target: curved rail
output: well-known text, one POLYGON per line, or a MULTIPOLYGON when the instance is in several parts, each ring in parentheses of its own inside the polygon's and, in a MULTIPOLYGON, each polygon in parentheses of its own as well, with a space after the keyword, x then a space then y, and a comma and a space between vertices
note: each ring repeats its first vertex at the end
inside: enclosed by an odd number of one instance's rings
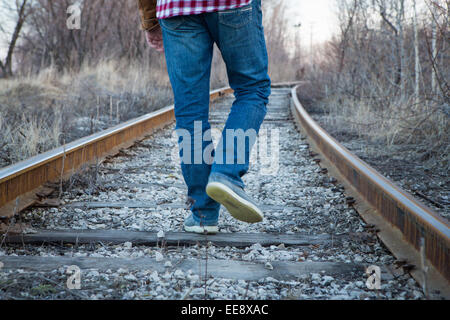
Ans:
MULTIPOLYGON (((365 209, 365 214, 359 212, 365 219, 375 223, 381 230, 383 242, 396 254, 405 257, 410 261, 414 261, 416 265, 420 265, 421 242, 423 238, 425 242, 424 248, 426 257, 445 279, 443 284, 445 289, 445 281, 450 281, 450 256, 449 252, 450 244, 450 232, 449 223, 431 209, 423 205, 413 198, 410 194, 396 186, 393 182, 383 176, 348 150, 333 138, 315 122, 303 107, 298 99, 297 92, 301 85, 292 89, 292 112, 316 150, 325 157, 325 164, 331 167, 332 172, 345 180, 347 186, 351 187, 356 195, 370 206, 372 210, 365 209), (411 256, 411 251, 402 255, 399 243, 405 240, 409 246, 415 248, 415 256, 411 256)), ((423 283, 423 276, 419 280, 423 283)), ((430 274, 430 278, 436 276, 430 274)))

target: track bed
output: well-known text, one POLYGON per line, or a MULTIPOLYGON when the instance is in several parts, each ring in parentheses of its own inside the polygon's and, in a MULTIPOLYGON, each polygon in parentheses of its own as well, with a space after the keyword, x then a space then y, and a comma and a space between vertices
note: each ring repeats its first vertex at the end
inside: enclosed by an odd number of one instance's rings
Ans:
MULTIPOLYGON (((0 253, 0 299, 258 299, 424 299, 422 289, 376 237, 374 227, 365 223, 347 200, 343 188, 315 162, 304 137, 297 130, 290 111, 290 89, 273 89, 266 120, 261 128, 269 131, 268 142, 270 146, 272 132, 278 129, 280 147, 276 174, 264 174, 275 162, 260 162, 257 151, 249 173, 244 178, 247 192, 260 203, 265 215, 264 222, 251 225, 236 221, 222 208, 219 222, 220 234, 213 236, 185 234, 182 230, 183 218, 189 214, 185 202, 186 189, 176 157, 177 147, 173 134, 174 125, 168 126, 104 163, 91 167, 84 178, 71 179, 58 206, 35 207, 22 213, 14 224, 28 229, 24 236, 11 235, 2 241, 0 253), (381 268, 381 289, 368 289, 366 268, 372 264, 381 268), (81 290, 67 288, 68 265, 81 268, 81 290)), ((213 127, 222 129, 232 102, 232 96, 227 96, 212 104, 211 121, 213 127)))

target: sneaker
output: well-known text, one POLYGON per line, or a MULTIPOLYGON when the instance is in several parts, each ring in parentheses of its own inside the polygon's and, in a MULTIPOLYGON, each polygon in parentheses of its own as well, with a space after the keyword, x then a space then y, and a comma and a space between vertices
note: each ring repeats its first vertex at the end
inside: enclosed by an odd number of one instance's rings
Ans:
POLYGON ((218 222, 212 223, 206 223, 208 224, 197 222, 194 218, 192 213, 188 218, 185 219, 184 223, 184 227, 185 231, 194 233, 203 234, 207 233, 208 234, 215 234, 219 232, 218 226, 218 222))
POLYGON ((257 205, 245 192, 242 188, 224 179, 219 178, 215 176, 213 179, 211 176, 209 182, 206 188, 206 192, 212 199, 225 206, 229 213, 236 219, 244 222, 253 223, 260 222, 263 220, 264 216, 262 212, 257 205))

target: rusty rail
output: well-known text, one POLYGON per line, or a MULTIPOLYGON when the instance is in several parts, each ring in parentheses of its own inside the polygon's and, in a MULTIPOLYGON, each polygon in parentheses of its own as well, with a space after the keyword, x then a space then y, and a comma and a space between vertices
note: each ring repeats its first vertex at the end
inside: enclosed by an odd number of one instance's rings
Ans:
MULTIPOLYGON (((364 219, 376 225, 381 230, 378 234, 382 240, 395 255, 420 267, 420 256, 421 240, 425 239, 425 255, 432 268, 426 274, 427 281, 433 282, 435 287, 448 292, 450 279, 449 255, 450 241, 450 234, 449 223, 432 210, 415 200, 413 196, 398 187, 394 183, 383 176, 344 147, 319 126, 305 110, 298 99, 297 92, 301 85, 292 89, 292 102, 291 109, 294 116, 311 143, 313 148, 321 154, 325 164, 334 175, 347 187, 351 189, 351 194, 361 200, 358 211, 364 219)), ((423 271, 417 268, 412 274, 422 284, 425 277, 423 271)))
MULTIPOLYGON (((13 165, 0 169, 0 217, 6 218, 11 217, 15 213, 35 203, 38 199, 37 194, 47 194, 54 190, 42 186, 46 183, 58 180, 74 172, 84 165, 103 159, 109 155, 117 153, 120 149, 132 145, 135 141, 168 124, 174 120, 174 110, 172 105, 157 111, 126 122, 87 137, 82 138, 66 145, 33 157, 13 165)), ((211 92, 210 98, 213 100, 232 91, 229 87, 211 92)))

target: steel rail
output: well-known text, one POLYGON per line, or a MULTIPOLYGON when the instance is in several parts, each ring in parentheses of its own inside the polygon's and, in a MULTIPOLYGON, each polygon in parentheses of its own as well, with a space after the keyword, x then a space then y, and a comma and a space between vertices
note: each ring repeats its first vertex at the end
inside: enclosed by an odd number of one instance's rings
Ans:
POLYGON ((380 230, 379 235, 381 239, 394 255, 420 266, 421 262, 420 250, 422 246, 421 241, 425 241, 424 247, 427 260, 436 270, 430 270, 424 274, 424 268, 418 268, 412 274, 422 284, 427 281, 433 282, 434 286, 448 292, 450 279, 450 257, 449 253, 450 243, 450 230, 448 222, 431 209, 418 202, 412 195, 398 187, 392 182, 356 156, 338 142, 316 123, 300 103, 297 92, 302 86, 298 85, 291 92, 292 99, 291 110, 301 130, 305 133, 313 148, 321 154, 325 164, 329 169, 331 173, 337 175, 338 180, 343 180, 346 187, 350 187, 353 195, 362 201, 359 212, 366 221, 373 222, 380 230))
MULTIPOLYGON (((97 133, 77 140, 60 147, 30 158, 16 164, 0 169, 0 217, 7 218, 33 204, 38 200, 37 193, 49 194, 52 190, 42 186, 48 182, 54 182, 76 171, 84 165, 103 159, 107 156, 117 153, 120 149, 130 146, 137 140, 141 139, 152 132, 169 124, 174 121, 174 109, 172 105, 97 133)), ((212 101, 225 94, 233 92, 231 88, 223 88, 211 92, 210 97, 212 101)))

